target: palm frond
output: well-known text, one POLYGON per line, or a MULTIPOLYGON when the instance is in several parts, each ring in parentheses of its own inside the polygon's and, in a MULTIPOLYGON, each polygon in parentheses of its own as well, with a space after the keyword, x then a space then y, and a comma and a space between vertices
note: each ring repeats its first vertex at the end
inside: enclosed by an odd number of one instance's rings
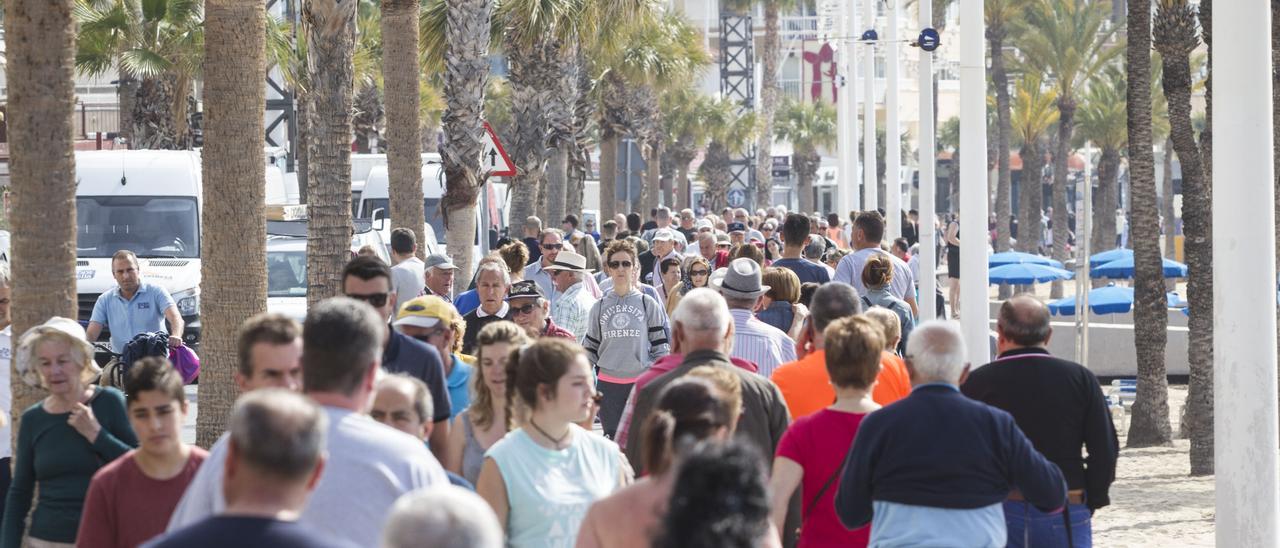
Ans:
POLYGON ((172 66, 171 62, 157 52, 147 49, 135 48, 126 50, 120 54, 121 65, 129 74, 143 78, 150 78, 162 75, 172 66))

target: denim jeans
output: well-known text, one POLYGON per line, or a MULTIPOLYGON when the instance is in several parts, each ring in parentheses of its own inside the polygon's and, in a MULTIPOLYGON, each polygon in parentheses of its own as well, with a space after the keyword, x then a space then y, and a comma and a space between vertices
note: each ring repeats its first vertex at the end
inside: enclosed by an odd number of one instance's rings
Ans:
POLYGON ((1028 503, 1019 501, 1007 501, 1003 503, 1008 535, 1007 544, 1008 548, 1058 548, 1062 547, 1081 548, 1088 548, 1092 547, 1091 516, 1086 505, 1080 504, 1070 504, 1065 510, 1067 518, 1062 513, 1046 514, 1028 503), (1071 542, 1069 545, 1066 529, 1066 519, 1071 523, 1071 542))

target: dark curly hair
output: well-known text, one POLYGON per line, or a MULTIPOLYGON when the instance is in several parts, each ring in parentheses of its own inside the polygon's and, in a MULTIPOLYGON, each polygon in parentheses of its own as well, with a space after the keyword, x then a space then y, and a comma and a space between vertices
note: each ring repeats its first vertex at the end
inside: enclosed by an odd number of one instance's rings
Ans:
POLYGON ((769 531, 770 503, 761 457, 754 449, 739 442, 706 443, 686 455, 678 470, 667 513, 652 544, 656 548, 755 548, 769 531))

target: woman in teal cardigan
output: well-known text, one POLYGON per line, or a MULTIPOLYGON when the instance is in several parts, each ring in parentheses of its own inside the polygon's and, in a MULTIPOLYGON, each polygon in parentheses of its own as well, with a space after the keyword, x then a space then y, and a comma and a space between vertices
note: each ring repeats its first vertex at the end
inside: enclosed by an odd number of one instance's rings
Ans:
POLYGON ((75 541, 85 496, 92 477, 98 469, 137 445, 137 439, 127 419, 124 395, 116 389, 93 386, 89 383, 97 373, 92 346, 86 341, 84 329, 74 320, 56 317, 27 331, 20 340, 14 359, 23 381, 45 387, 50 395, 23 412, 18 434, 14 475, 8 494, 0 534, 0 548, 36 548, 72 546, 75 541), (38 485, 39 494, 28 527, 25 521, 38 485))

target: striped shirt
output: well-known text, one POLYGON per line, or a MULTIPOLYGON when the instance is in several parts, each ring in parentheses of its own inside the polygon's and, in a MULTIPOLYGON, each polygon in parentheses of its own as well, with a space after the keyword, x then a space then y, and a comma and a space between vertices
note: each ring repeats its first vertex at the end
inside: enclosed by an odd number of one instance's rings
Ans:
POLYGON ((784 332, 757 319, 751 310, 734 308, 729 310, 734 319, 734 336, 732 357, 746 360, 756 364, 760 375, 767 379, 778 366, 797 360, 794 342, 784 332))
POLYGON ((590 311, 593 305, 598 299, 593 296, 585 286, 585 282, 580 282, 570 287, 554 301, 551 307, 550 319, 556 324, 574 335, 574 338, 580 341, 587 332, 587 324, 590 311))

